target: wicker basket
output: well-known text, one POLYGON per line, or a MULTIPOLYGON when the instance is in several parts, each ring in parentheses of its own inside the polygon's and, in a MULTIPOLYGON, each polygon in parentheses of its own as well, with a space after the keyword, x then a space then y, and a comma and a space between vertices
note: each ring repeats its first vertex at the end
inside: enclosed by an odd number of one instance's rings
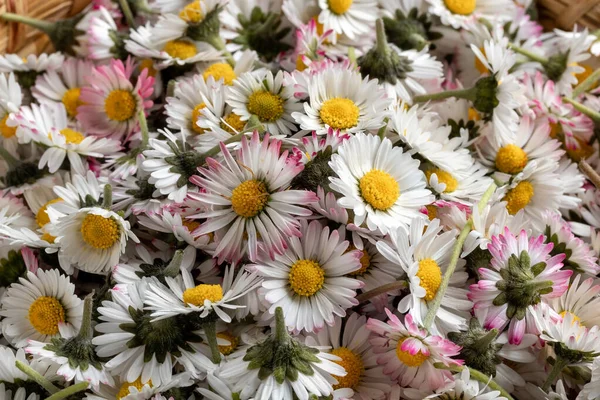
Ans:
MULTIPOLYGON (((51 21, 55 21, 75 15, 85 8, 90 2, 90 0, 0 0, 0 13, 9 12, 27 16, 38 19, 51 21)), ((52 51, 52 46, 47 36, 39 31, 23 24, 13 23, 8 23, 0 20, 0 54, 9 53, 15 53, 25 56, 32 53, 37 54, 52 51)))
POLYGON ((573 30, 574 26, 583 27, 587 27, 591 32, 600 29, 600 0, 537 0, 538 7, 539 11, 540 21, 546 29, 558 28, 564 30, 573 30))

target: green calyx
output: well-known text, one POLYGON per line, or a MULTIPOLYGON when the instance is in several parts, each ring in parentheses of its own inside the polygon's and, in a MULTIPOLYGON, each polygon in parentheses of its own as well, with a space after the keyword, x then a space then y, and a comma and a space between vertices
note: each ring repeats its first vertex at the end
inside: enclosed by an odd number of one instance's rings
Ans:
POLYGON ((500 306, 504 304, 508 304, 507 313, 508 318, 516 317, 519 321, 525 317, 526 309, 530 306, 537 304, 541 301, 541 296, 552 292, 553 281, 536 281, 535 277, 539 275, 546 267, 546 262, 541 262, 531 266, 529 254, 523 250, 518 258, 515 254, 511 255, 508 261, 508 268, 501 269, 499 272, 503 280, 496 282, 496 287, 503 292, 492 301, 495 306, 500 306))
POLYGON ((217 6, 212 10, 200 21, 196 23, 189 23, 186 32, 186 36, 196 41, 204 41, 210 43, 213 39, 220 36, 220 26, 219 15, 223 8, 223 6, 217 6))
POLYGON ((143 263, 138 266, 143 271, 135 271, 136 275, 140 278, 147 277, 157 277, 161 283, 166 284, 165 277, 176 277, 179 273, 180 268, 183 257, 183 250, 177 250, 174 255, 171 261, 168 263, 159 258, 154 259, 152 264, 143 263))
POLYGON ((412 65, 412 61, 406 57, 399 54, 388 45, 384 28, 384 24, 382 20, 378 20, 376 25, 377 39, 375 46, 371 49, 363 56, 359 58, 358 63, 362 77, 368 76, 372 79, 377 79, 383 82, 387 82, 393 85, 399 80, 405 79, 407 73, 413 71, 412 65))
POLYGON ((549 57, 547 62, 543 64, 544 69, 549 79, 555 82, 559 81, 561 77, 567 68, 568 52, 566 53, 559 53, 549 57))
POLYGON ((312 364, 321 362, 317 356, 319 350, 307 346, 292 338, 286 330, 282 309, 279 306, 276 310, 276 332, 272 334, 262 342, 249 348, 244 357, 244 361, 249 361, 248 370, 259 369, 258 377, 263 380, 273 375, 276 381, 281 384, 287 379, 293 382, 297 380, 299 373, 310 376, 314 373, 312 364))
POLYGON ((174 173, 178 173, 182 175, 177 182, 178 187, 182 187, 188 184, 189 178, 197 173, 198 166, 201 165, 202 155, 194 151, 180 151, 175 145, 170 142, 168 142, 175 155, 165 158, 165 161, 171 165, 170 171, 174 173))
POLYGON ((116 31, 110 31, 109 36, 113 43, 113 46, 109 49, 111 53, 115 58, 125 61, 129 54, 125 48, 125 41, 128 37, 128 35, 124 33, 116 31))
POLYGON ((553 256, 561 254, 565 254, 565 259, 563 262, 564 266, 577 272, 582 273, 584 272, 580 267, 578 263, 571 261, 570 259, 572 255, 572 250, 568 248, 566 243, 560 241, 557 234, 552 232, 550 226, 547 225, 545 232, 546 239, 546 243, 553 243, 553 248, 550 254, 553 256))
POLYGON ((481 78, 477 81, 474 88, 475 90, 475 95, 473 101, 473 105, 476 110, 488 114, 492 114, 494 109, 498 106, 499 102, 496 95, 498 84, 494 74, 491 76, 481 78))
POLYGON ((495 377, 496 373, 496 365, 502 362, 497 353, 502 347, 502 344, 496 343, 496 339, 499 333, 497 329, 485 330, 476 318, 471 318, 468 331, 464 332, 452 332, 448 334, 449 339, 461 347, 460 358, 464 359, 465 364, 480 371, 489 376, 495 377))
POLYGON ((329 165, 329 161, 331 160, 332 150, 331 146, 328 146, 327 148, 317 154, 309 161, 305 165, 304 170, 294 178, 291 183, 291 187, 295 189, 304 189, 316 192, 319 186, 323 188, 325 192, 330 192, 329 183, 330 185, 329 177, 333 175, 333 171, 329 165))
POLYGON ((600 355, 600 353, 591 351, 587 352, 576 350, 570 349, 564 344, 560 342, 554 342, 550 344, 552 345, 558 359, 566 360, 568 364, 574 364, 584 362, 593 362, 594 358, 600 355))
POLYGON ((26 162, 22 163, 15 168, 11 168, 7 173, 5 179, 6 186, 19 186, 27 184, 34 184, 38 180, 45 176, 47 173, 47 169, 40 169, 37 167, 37 163, 26 162))
POLYGON ((469 139, 473 139, 479 135, 479 127, 475 121, 471 120, 465 121, 463 120, 455 121, 453 119, 448 120, 448 125, 451 127, 450 138, 461 137, 460 131, 465 128, 469 134, 469 139))
POLYGON ((264 13, 259 7, 255 7, 251 12, 249 17, 239 14, 238 19, 242 27, 238 32, 238 36, 232 40, 234 43, 242 45, 244 49, 249 49, 254 50, 265 60, 270 62, 280 53, 288 50, 292 47, 283 41, 290 31, 290 28, 280 28, 282 22, 280 14, 272 13, 264 13))
POLYGON ((408 50, 413 49, 420 51, 432 41, 441 38, 442 34, 430 30, 432 23, 430 17, 427 13, 419 15, 418 9, 413 7, 406 16, 400 9, 395 11, 394 18, 384 17, 383 20, 385 27, 385 32, 388 40, 403 50, 408 50))
POLYGON ((156 189, 155 186, 148 181, 149 177, 146 177, 137 179, 136 183, 139 189, 130 189, 125 192, 128 194, 139 200, 144 200, 151 199, 153 194, 156 189))
POLYGON ((10 250, 5 258, 0 259, 0 287, 8 287, 13 283, 17 282, 19 277, 21 277, 25 275, 27 269, 23 258, 20 251, 10 250))
POLYGON ((40 73, 38 71, 32 70, 28 70, 26 71, 15 71, 15 74, 17 78, 18 83, 25 89, 29 89, 33 86, 34 86, 37 78, 40 73))

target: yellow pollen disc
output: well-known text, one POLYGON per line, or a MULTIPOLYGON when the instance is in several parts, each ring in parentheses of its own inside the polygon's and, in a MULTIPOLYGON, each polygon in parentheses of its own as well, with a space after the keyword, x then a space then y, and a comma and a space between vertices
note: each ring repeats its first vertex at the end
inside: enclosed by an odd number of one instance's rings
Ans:
MULTIPOLYGON (((475 57, 475 66, 477 70, 478 70, 480 74, 486 74, 488 71, 488 69, 483 63, 476 55, 475 57)), ((480 47, 479 49, 484 56, 486 56, 485 50, 484 47, 480 47)))
POLYGON ((307 67, 303 61, 301 55, 298 55, 296 59, 296 69, 299 71, 304 71, 307 67))
MULTIPOLYGON (((584 68, 584 71, 578 74, 574 74, 574 75, 577 79, 577 86, 581 83, 591 75, 594 71, 594 69, 590 66, 586 64, 580 64, 574 63, 584 68)), ((591 87, 590 89, 594 89, 598 86, 598 82, 596 81, 591 87)))
POLYGON ((15 136, 16 135, 17 127, 11 127, 7 126, 6 122, 7 122, 9 116, 8 112, 1 120, 0 118, 0 133, 4 138, 8 139, 15 136))
POLYGON ((427 258, 419 261, 419 268, 416 276, 420 278, 420 286, 426 290, 425 300, 430 302, 434 298, 437 292, 442 280, 442 275, 441 270, 439 266, 432 258, 427 258))
POLYGON ((503 173, 512 174, 516 174, 523 171, 528 161, 528 157, 524 150, 514 144, 510 144, 500 148, 496 156, 495 163, 497 169, 503 173))
POLYGON ((185 60, 189 58, 193 57, 197 54, 197 50, 196 45, 192 43, 184 40, 176 40, 167 42, 163 49, 169 55, 174 58, 177 58, 181 60, 185 60))
POLYGON ((430 357, 425 355, 420 351, 415 354, 416 355, 412 355, 407 351, 401 350, 401 346, 405 339, 401 339, 397 344, 396 350, 396 354, 399 360, 404 364, 410 367, 418 367, 430 357))
POLYGON ((231 201, 234 212, 240 216, 247 218, 252 218, 259 214, 264 208, 268 201, 269 194, 264 183, 257 180, 249 180, 243 182, 232 191, 231 201))
POLYGON ((448 172, 437 168, 435 169, 429 170, 425 172, 428 181, 430 181, 431 175, 435 173, 437 177, 439 183, 444 183, 446 186, 443 193, 450 193, 456 190, 458 186, 458 181, 448 172))
POLYGON ((182 224, 190 233, 196 230, 200 225, 200 223, 195 220, 183 219, 182 222, 182 224))
POLYGON ((437 207, 433 205, 428 205, 426 206, 428 213, 428 217, 431 222, 433 219, 437 218, 437 207))
POLYGON ((154 63, 152 59, 143 59, 140 61, 139 68, 142 72, 145 68, 147 71, 148 76, 150 76, 155 77, 158 71, 154 68, 154 63))
POLYGON ((353 2, 353 0, 328 0, 328 4, 330 9, 333 13, 338 14, 338 15, 343 14, 348 11, 348 9, 352 6, 353 2))
POLYGON ((136 109, 136 101, 132 93, 126 90, 117 89, 112 91, 111 91, 105 100, 104 109, 106 114, 109 119, 120 122, 128 120, 134 116, 136 109))
POLYGON ((62 201, 62 199, 58 198, 55 199, 51 200, 46 203, 41 207, 39 209, 36 215, 36 221, 39 227, 43 227, 44 226, 51 221, 47 213, 47 209, 49 205, 62 201))
POLYGON ((81 89, 77 87, 76 88, 72 88, 66 91, 63 96, 61 101, 62 101, 69 116, 73 118, 77 115, 77 108, 84 103, 80 101, 80 95, 81 89))
POLYGON ((201 284, 193 288, 186 289, 183 294, 183 301, 189 304, 192 304, 196 306, 202 306, 206 299, 213 303, 218 301, 223 298, 223 291, 221 286, 217 284, 213 285, 207 284, 201 284))
POLYGON ((274 122, 281 118, 284 112, 284 101, 280 96, 264 90, 255 92, 249 96, 247 107, 249 112, 257 116, 261 122, 274 122))
MULTIPOLYGON (((129 395, 130 393, 130 389, 131 387, 135 387, 138 391, 141 391, 144 385, 145 384, 141 382, 141 376, 140 376, 133 382, 126 382, 122 384, 118 393, 117 394, 116 399, 119 400, 129 395)), ((146 383, 147 384, 151 387, 153 386, 151 380, 146 383)))
POLYGON ((120 231, 118 223, 113 219, 94 214, 88 214, 83 221, 80 230, 84 241, 95 249, 108 249, 118 242, 120 237, 120 231))
POLYGON ((59 333, 58 324, 65 321, 65 311, 59 300, 54 297, 43 296, 38 298, 30 305, 28 313, 28 319, 37 332, 44 335, 55 335, 59 333))
POLYGON ((331 350, 331 354, 336 355, 342 359, 339 361, 333 361, 344 368, 347 374, 342 377, 334 375, 333 376, 339 383, 333 386, 334 389, 347 388, 355 389, 359 385, 361 377, 364 371, 364 365, 361 357, 357 354, 345 347, 342 347, 331 350))
POLYGON ((201 110, 205 108, 207 104, 203 103, 201 103, 196 105, 192 111, 191 120, 191 128, 195 133, 199 134, 203 134, 205 131, 203 128, 197 125, 198 118, 202 115, 202 111, 201 110))
POLYGON ((450 11, 455 14, 464 15, 469 15, 475 10, 476 6, 476 0, 444 0, 445 5, 448 9, 450 11))
POLYGON ((571 149, 567 148, 566 150, 567 154, 574 162, 578 162, 586 159, 593 155, 595 151, 593 147, 588 144, 584 141, 578 138, 575 138, 578 144, 576 149, 571 149))
POLYGON ((398 183, 389 173, 377 169, 373 169, 364 175, 359 182, 359 187, 361 195, 365 201, 375 209, 385 211, 394 205, 400 194, 400 188, 398 183))
POLYGON ((562 127, 559 123, 555 123, 551 122, 549 124, 551 129, 550 132, 550 137, 552 138, 556 138, 561 132, 562 134, 562 127))
POLYGON ((179 13, 179 17, 183 20, 189 23, 197 23, 203 20, 204 16, 200 6, 200 2, 201 1, 197 0, 185 6, 183 10, 179 13))
POLYGON ((60 130, 60 132, 65 138, 66 139, 66 143, 71 144, 80 144, 85 138, 85 136, 81 133, 76 131, 69 128, 65 128, 65 129, 60 130))
POLYGON ((53 236, 46 232, 41 237, 41 239, 49 243, 53 244, 56 238, 57 237, 53 236))
POLYGON ((569 314, 571 315, 573 320, 572 323, 579 322, 581 325, 581 320, 578 316, 571 312, 567 310, 563 311, 558 314, 564 319, 568 313, 569 314))
POLYGON ((323 287, 325 273, 324 271, 317 262, 310 260, 302 259, 295 262, 292 266, 289 273, 289 283, 294 292, 299 295, 308 297, 313 295, 323 287))
POLYGON ((526 181, 521 181, 512 189, 504 196, 503 201, 507 202, 506 206, 509 214, 514 215, 520 210, 527 206, 531 201, 534 195, 534 190, 533 186, 530 182, 526 181))
MULTIPOLYGON (((364 275, 369 268, 370 267, 371 257, 365 249, 362 250, 363 255, 360 259, 361 268, 357 270, 350 273, 349 275, 354 276, 360 276, 364 275)), ((356 250, 356 246, 350 245, 347 250, 347 252, 351 251, 356 250)))
POLYGON ((216 63, 209 66, 203 73, 203 77, 206 81, 211 75, 216 81, 223 79, 225 84, 231 86, 236 78, 237 77, 233 69, 229 63, 216 63))
POLYGON ((234 113, 230 113, 224 117, 222 122, 220 123, 220 127, 229 133, 234 134, 242 131, 246 125, 246 121, 242 121, 239 115, 234 113))
POLYGON ((322 105, 320 111, 320 117, 322 122, 330 126, 331 128, 340 130, 347 129, 357 126, 360 113, 360 109, 352 100, 345 98, 333 98, 325 101, 322 105))
POLYGON ((221 354, 227 355, 231 354, 237 347, 239 343, 239 338, 226 331, 225 332, 221 332, 216 335, 219 338, 224 339, 230 342, 230 344, 228 345, 219 345, 218 347, 221 354))
POLYGON ((472 107, 471 106, 468 110, 468 119, 471 121, 477 121, 481 120, 481 115, 472 107))

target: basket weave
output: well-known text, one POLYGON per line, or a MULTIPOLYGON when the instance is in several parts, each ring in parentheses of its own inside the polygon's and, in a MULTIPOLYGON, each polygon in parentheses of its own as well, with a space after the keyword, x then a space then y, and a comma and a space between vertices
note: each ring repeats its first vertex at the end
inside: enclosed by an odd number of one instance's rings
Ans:
MULTIPOLYGON (((90 2, 90 0, 0 0, 0 14, 7 12, 23 15, 42 20, 55 21, 75 15, 85 8, 90 2)), ((49 40, 48 36, 33 28, 25 25, 12 22, 8 23, 0 20, 0 54, 11 53, 16 53, 22 56, 26 56, 33 53, 38 54, 52 51, 52 46, 49 40)))
POLYGON ((564 30, 573 30, 575 25, 582 28, 587 27, 590 31, 594 31, 600 28, 600 0, 538 0, 537 3, 539 11, 540 21, 546 29, 558 28, 564 30))

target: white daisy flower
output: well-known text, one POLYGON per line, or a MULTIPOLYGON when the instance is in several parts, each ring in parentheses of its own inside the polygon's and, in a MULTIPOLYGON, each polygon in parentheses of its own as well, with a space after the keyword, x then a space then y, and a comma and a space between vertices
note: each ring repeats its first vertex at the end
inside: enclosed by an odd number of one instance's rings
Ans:
POLYGON ((22 102, 22 95, 21 88, 16 79, 14 73, 8 74, 0 74, 0 144, 12 155, 17 155, 18 141, 16 134, 17 128, 12 122, 9 127, 7 123, 11 114, 17 112, 22 102))
POLYGON ((234 113, 238 115, 241 121, 247 121, 254 115, 267 131, 275 135, 281 134, 289 135, 297 130, 292 117, 292 112, 300 110, 301 106, 294 94, 293 88, 283 84, 283 72, 279 72, 274 77, 272 72, 266 71, 262 73, 255 72, 243 74, 237 78, 227 92, 227 102, 232 108, 234 113))
POLYGON ((593 362, 591 369, 591 378, 590 382, 586 383, 579 394, 577 398, 579 400, 594 400, 600 397, 600 358, 596 358, 593 362))
POLYGON ((431 168, 424 170, 429 186, 433 189, 434 193, 438 193, 441 199, 445 200, 458 202, 469 205, 475 204, 493 181, 487 176, 488 170, 480 164, 474 160, 469 168, 461 170, 454 169, 446 170, 438 168, 431 168))
POLYGON ((374 0, 355 0, 351 1, 345 0, 319 0, 318 4, 321 10, 318 16, 318 22, 323 25, 325 31, 331 29, 338 34, 343 34, 352 40, 360 36, 364 36, 372 32, 377 15, 374 11, 377 7, 377 2, 374 0))
POLYGON ((415 217, 423 216, 420 212, 421 207, 433 202, 434 198, 429 190, 425 189, 425 175, 418 170, 419 161, 413 159, 398 147, 392 147, 390 139, 381 139, 377 136, 359 133, 343 143, 331 158, 330 165, 338 177, 331 177, 331 188, 343 195, 338 201, 341 206, 354 210, 354 222, 358 227, 366 221, 366 226, 371 230, 378 229, 384 234, 403 224, 407 224, 415 217))
POLYGON ((82 311, 82 302, 74 293, 75 287, 68 278, 55 269, 47 271, 38 269, 36 273, 28 272, 26 278, 19 278, 19 282, 10 286, 0 301, 0 313, 4 318, 2 322, 2 332, 4 336, 13 346, 20 347, 25 346, 28 340, 47 342, 59 335, 59 325, 63 324, 67 327, 77 327, 81 324, 82 311))
POLYGON ((576 275, 572 282, 570 283, 569 288, 562 296, 549 299, 545 302, 552 307, 552 310, 559 314, 561 317, 565 318, 566 314, 572 314, 573 320, 586 327, 600 326, 600 318, 597 312, 600 302, 598 295, 600 292, 600 286, 594 284, 594 278, 588 278, 580 283, 582 275, 576 275))
POLYGON ((202 249, 210 253, 214 251, 214 243, 209 234, 199 235, 194 233, 200 226, 199 222, 184 215, 182 216, 180 211, 172 210, 174 211, 163 210, 162 212, 148 215, 140 215, 138 221, 142 225, 155 231, 173 234, 178 242, 184 242, 193 247, 202 249))
POLYGON ((456 29, 462 28, 468 29, 472 26, 471 23, 481 18, 483 18, 491 22, 504 22, 510 20, 515 10, 515 6, 513 2, 509 0, 479 0, 475 1, 471 0, 427 0, 430 4, 430 12, 435 15, 439 16, 444 25, 449 25, 456 29))
MULTIPOLYGON (((26 57, 22 57, 16 54, 12 54, 0 55, 0 73, 6 73, 15 72, 19 77, 19 73, 30 72, 41 73, 45 71, 50 71, 60 69, 64 61, 64 56, 60 53, 45 54, 45 53, 40 55, 30 54, 26 57)), ((28 87, 36 83, 34 78, 31 83, 28 87)), ((25 83, 19 82, 23 85, 25 83)))
POLYGON ((113 378, 115 384, 109 385, 105 385, 101 383, 98 387, 90 387, 92 393, 86 393, 85 400, 141 400, 150 399, 154 400, 158 399, 161 393, 167 393, 170 389, 177 388, 185 388, 190 386, 194 383, 190 378, 190 373, 181 373, 172 376, 171 380, 162 385, 155 385, 151 380, 144 382, 141 381, 141 377, 133 381, 122 380, 118 377, 113 378))
POLYGON ((89 19, 83 18, 78 29, 84 28, 86 35, 80 35, 77 39, 80 45, 79 52, 92 60, 100 62, 107 62, 114 58, 123 58, 127 57, 124 47, 123 41, 124 35, 119 31, 114 18, 106 7, 100 6, 97 10, 91 11, 89 19))
POLYGON ((0 346, 0 380, 4 389, 0 388, 0 398, 8 400, 39 400, 41 393, 46 393, 44 389, 31 379, 31 377, 16 367, 17 361, 31 368, 49 381, 55 381, 58 377, 56 373, 58 367, 45 360, 35 359, 28 359, 23 349, 18 349, 16 352, 8 347, 0 346))

